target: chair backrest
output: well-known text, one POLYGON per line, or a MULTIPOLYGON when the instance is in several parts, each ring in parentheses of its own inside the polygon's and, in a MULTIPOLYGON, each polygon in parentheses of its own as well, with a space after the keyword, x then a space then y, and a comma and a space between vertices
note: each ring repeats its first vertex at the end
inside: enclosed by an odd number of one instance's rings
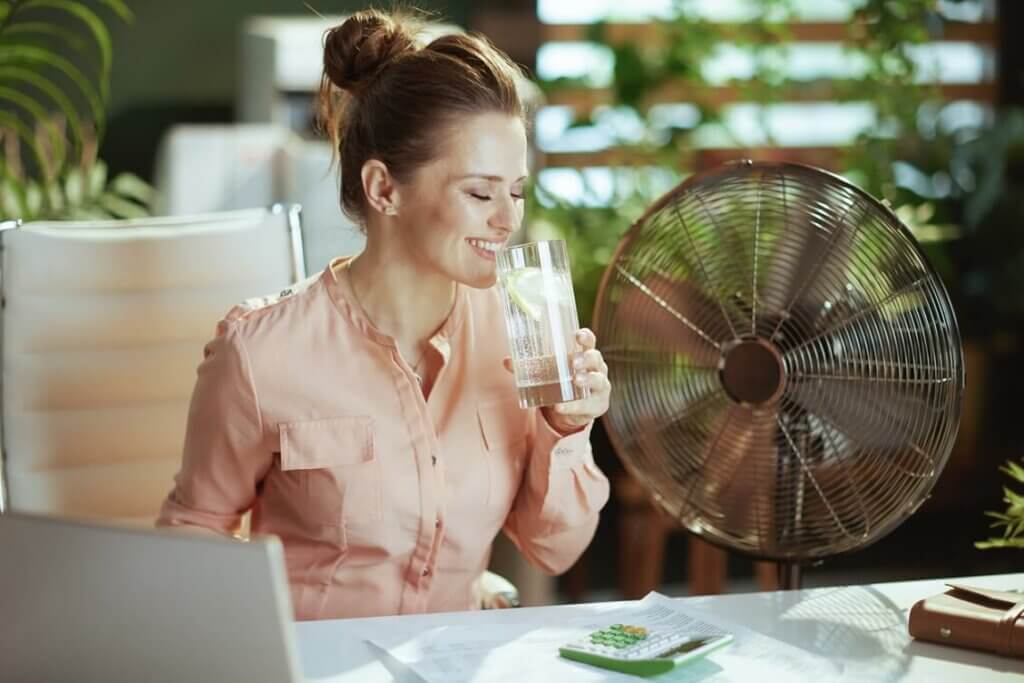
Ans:
POLYGON ((7 510, 143 523, 154 520, 180 463, 189 398, 204 343, 212 337, 217 321, 233 304, 255 295, 275 292, 304 277, 298 206, 192 216, 119 221, 32 223, 0 232, 0 290, 2 294, 0 400, 0 439, 7 510))

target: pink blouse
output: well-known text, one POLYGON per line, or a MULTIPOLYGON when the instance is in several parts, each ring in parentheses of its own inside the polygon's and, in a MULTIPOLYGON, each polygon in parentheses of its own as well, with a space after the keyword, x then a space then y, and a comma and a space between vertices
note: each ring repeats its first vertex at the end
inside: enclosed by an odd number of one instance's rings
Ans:
POLYGON ((375 328, 353 298, 345 268, 329 268, 276 297, 250 301, 229 311, 204 351, 191 403, 182 467, 157 523, 163 526, 195 525, 231 534, 249 509, 253 534, 276 534, 283 543, 296 619, 318 619, 473 609, 472 584, 488 564, 491 542, 503 529, 529 561, 548 573, 559 573, 571 566, 589 543, 609 493, 608 481, 594 463, 589 442, 590 427, 562 438, 536 409, 519 409, 513 378, 501 365, 508 351, 497 292, 459 286, 451 315, 430 342, 443 361, 427 400, 393 339, 375 328))

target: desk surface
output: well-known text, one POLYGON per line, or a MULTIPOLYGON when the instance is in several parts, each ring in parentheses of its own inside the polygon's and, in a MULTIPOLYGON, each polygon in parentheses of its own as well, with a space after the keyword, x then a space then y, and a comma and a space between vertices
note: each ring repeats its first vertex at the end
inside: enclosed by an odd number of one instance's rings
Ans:
MULTIPOLYGON (((679 599, 681 606, 710 611, 715 615, 842 664, 844 681, 965 681, 976 682, 1023 680, 1024 661, 912 640, 906 630, 908 610, 919 599, 944 591, 943 579, 795 591, 740 594, 679 599)), ((489 624, 546 624, 588 614, 596 609, 593 605, 583 604, 493 611, 419 615, 297 623, 296 629, 303 670, 309 679, 340 682, 419 681, 381 651, 363 641, 366 633, 390 626, 432 628, 442 625, 476 625, 485 630, 489 624)), ((957 579, 965 584, 1006 590, 1024 589, 1024 573, 957 579)))

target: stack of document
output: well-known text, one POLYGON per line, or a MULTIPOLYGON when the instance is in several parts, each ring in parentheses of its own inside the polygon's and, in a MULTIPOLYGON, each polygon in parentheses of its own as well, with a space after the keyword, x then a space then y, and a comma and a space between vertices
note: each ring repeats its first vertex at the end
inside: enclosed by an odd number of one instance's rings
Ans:
POLYGON ((718 620, 683 608, 682 603, 652 592, 642 600, 624 607, 619 606, 565 623, 538 627, 534 624, 496 624, 484 626, 444 626, 425 631, 409 632, 396 631, 391 623, 387 633, 367 633, 367 640, 429 683, 516 682, 527 680, 568 682, 625 681, 637 682, 639 678, 567 660, 559 656, 558 648, 614 623, 637 624, 670 630, 702 629, 709 624, 719 631, 734 634, 734 642, 703 659, 656 677, 657 682, 778 680, 819 682, 839 678, 843 667, 824 658, 748 629, 741 625, 718 620))

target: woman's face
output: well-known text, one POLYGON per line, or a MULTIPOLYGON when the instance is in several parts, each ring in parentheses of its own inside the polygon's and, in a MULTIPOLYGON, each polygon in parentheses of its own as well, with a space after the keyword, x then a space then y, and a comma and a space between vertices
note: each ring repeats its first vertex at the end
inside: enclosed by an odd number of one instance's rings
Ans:
POLYGON ((523 195, 527 172, 527 146, 524 126, 518 118, 500 112, 465 116, 438 139, 441 146, 439 157, 419 168, 408 182, 399 185, 403 238, 418 264, 450 279, 477 288, 491 287, 496 281, 495 253, 521 225, 523 214, 523 195))

